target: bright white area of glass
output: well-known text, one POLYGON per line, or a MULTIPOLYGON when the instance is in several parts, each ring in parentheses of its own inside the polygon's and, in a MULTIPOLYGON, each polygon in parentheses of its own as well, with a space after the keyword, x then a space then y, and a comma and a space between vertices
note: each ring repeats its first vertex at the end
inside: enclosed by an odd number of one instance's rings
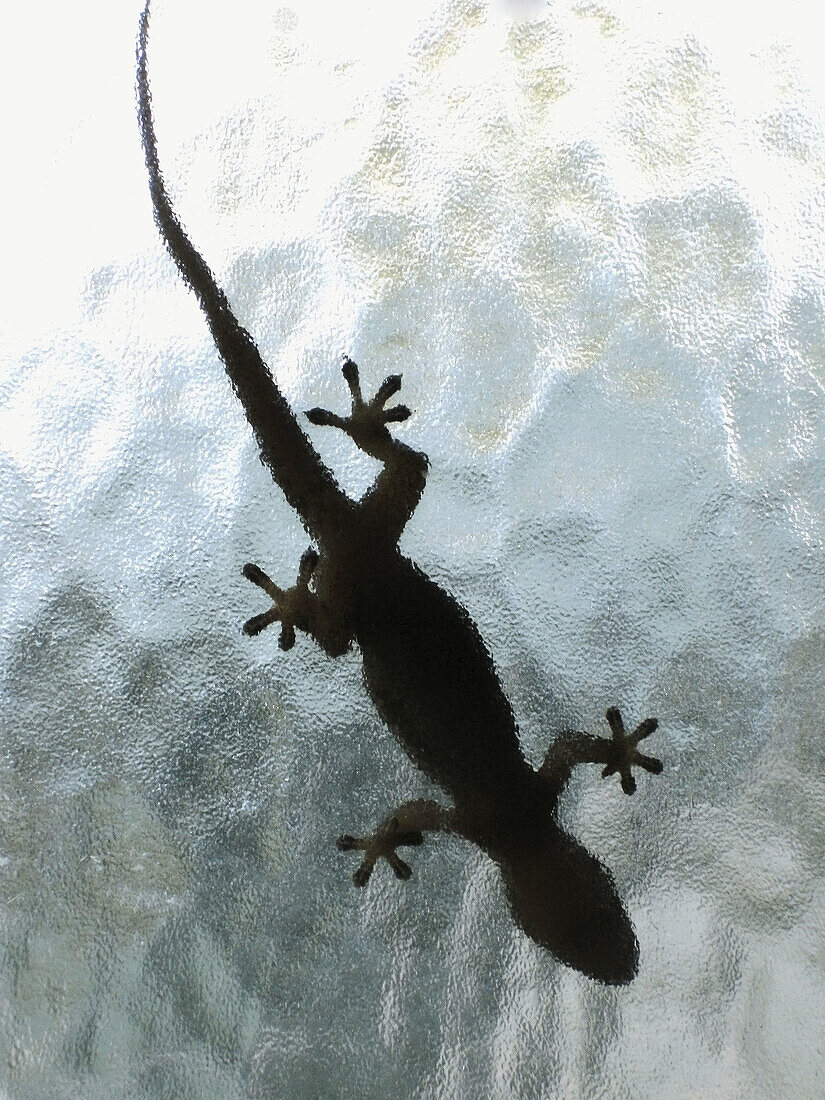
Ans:
MULTIPOLYGON (((494 867, 456 841, 436 839, 417 852, 411 884, 380 875, 361 893, 330 838, 368 829, 399 801, 429 790, 378 721, 362 691, 356 653, 332 663, 304 640, 283 655, 274 636, 243 639, 239 625, 262 606, 238 570, 250 559, 279 579, 292 578, 306 537, 260 465, 197 308, 164 254, 153 225, 133 106, 136 4, 84 1, 7 12, 0 47, 6 161, 0 184, 5 219, 0 287, 0 589, 4 614, 0 628, 0 1090, 15 1096, 816 1097, 822 1078, 825 763, 820 726, 825 697, 823 198, 825 80, 817 4, 521 2, 218 4, 157 0, 149 60, 163 167, 181 215, 296 408, 345 405, 337 364, 345 351, 361 362, 366 385, 400 368, 415 417, 399 431, 431 456, 430 484, 403 547, 471 610, 492 650, 534 764, 565 723, 600 731, 605 707, 618 702, 631 720, 658 712, 664 773, 629 799, 587 767, 575 776, 564 809, 566 824, 612 868, 641 940, 641 973, 628 989, 606 990, 553 962, 512 927, 494 867)), ((374 467, 336 437, 313 430, 313 440, 353 493, 368 485, 374 467)))

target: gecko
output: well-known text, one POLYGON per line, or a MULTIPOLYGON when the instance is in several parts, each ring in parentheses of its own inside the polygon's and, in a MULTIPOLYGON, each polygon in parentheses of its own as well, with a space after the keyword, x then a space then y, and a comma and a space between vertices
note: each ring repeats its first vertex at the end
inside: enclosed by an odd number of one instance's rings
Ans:
POLYGON ((352 880, 364 888, 378 862, 385 859, 398 879, 409 880, 412 871, 397 849, 421 845, 426 831, 452 834, 475 844, 498 866, 515 925, 560 962, 604 984, 625 985, 638 973, 639 943, 610 871, 558 823, 559 802, 576 764, 601 763, 604 777, 618 773, 625 794, 635 792, 634 766, 658 775, 662 762, 641 752, 638 745, 658 727, 656 718, 647 718, 628 734, 616 706, 606 711, 609 738, 569 729, 556 733, 539 768, 533 769, 522 754, 517 723, 490 652, 465 607, 401 552, 398 541, 422 496, 430 463, 426 455, 394 437, 389 427, 412 415, 404 404, 389 404, 401 387, 401 374, 389 375, 370 398, 363 395, 357 364, 347 357, 341 370, 351 399, 347 415, 316 407, 304 414, 312 425, 338 429, 381 465, 374 482, 358 501, 346 494, 318 454, 202 255, 192 242, 171 202, 159 163, 147 64, 149 0, 139 20, 136 52, 138 117, 155 223, 181 277, 195 295, 229 379, 254 434, 261 459, 305 529, 311 546, 301 556, 295 583, 281 588, 257 564, 245 564, 243 574, 269 597, 270 607, 246 621, 243 632, 252 637, 279 622, 281 650, 291 649, 300 630, 332 657, 360 650, 365 688, 379 715, 418 768, 452 800, 449 807, 429 799, 407 800, 365 836, 342 835, 336 842, 340 850, 360 852, 361 860, 352 880))

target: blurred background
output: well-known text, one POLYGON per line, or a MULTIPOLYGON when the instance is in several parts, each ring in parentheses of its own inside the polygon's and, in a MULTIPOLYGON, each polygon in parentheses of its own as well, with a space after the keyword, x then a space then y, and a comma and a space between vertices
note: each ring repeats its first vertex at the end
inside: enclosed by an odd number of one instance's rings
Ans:
MULTIPOLYGON (((178 210, 295 409, 347 406, 339 366, 344 352, 360 362, 365 388, 403 370, 402 399, 416 411, 399 433, 431 456, 430 481, 402 548, 469 609, 492 651, 534 765, 562 726, 606 732, 605 708, 661 719, 650 748, 666 765, 629 799, 594 768, 578 769, 563 804, 564 825, 611 867, 641 941, 640 975, 629 988, 606 989, 559 964, 513 927, 495 868, 461 840, 435 837, 413 853, 414 879, 403 885, 381 866, 364 892, 352 887, 353 859, 334 850, 335 835, 366 832, 402 799, 435 794, 379 721, 363 691, 357 652, 332 662, 304 638, 285 655, 273 630, 250 640, 239 629, 266 601, 239 573, 246 560, 291 583, 306 536, 262 466, 201 317, 155 233, 135 119, 133 0, 85 0, 8 11, 0 51, 4 148, 0 342, 0 1095, 11 1097, 520 1097, 819 1097, 825 1068, 825 750, 821 730, 825 652, 825 321, 825 89, 816 6, 595 0, 421 0, 415 4, 156 0, 149 59, 161 160, 178 210)), ((376 470, 342 435, 309 430, 348 491, 361 493, 376 470)))

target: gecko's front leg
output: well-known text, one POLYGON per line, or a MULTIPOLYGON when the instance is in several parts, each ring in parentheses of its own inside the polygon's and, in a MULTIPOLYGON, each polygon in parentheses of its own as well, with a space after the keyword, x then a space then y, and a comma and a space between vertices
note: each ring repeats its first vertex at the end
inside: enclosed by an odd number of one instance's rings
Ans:
POLYGON ((573 767, 579 763, 603 763, 602 777, 607 777, 618 772, 624 793, 631 795, 636 791, 636 782, 632 772, 632 767, 640 767, 652 774, 659 774, 662 770, 662 761, 639 751, 638 746, 641 741, 651 735, 659 726, 656 718, 646 718, 630 734, 626 733, 618 707, 611 707, 605 714, 611 730, 611 738, 596 737, 586 732, 568 731, 559 734, 548 750, 540 772, 561 793, 568 781, 573 767))
POLYGON ((398 856, 396 849, 402 846, 417 846, 423 843, 424 831, 452 831, 455 827, 455 811, 443 807, 429 800, 415 800, 404 804, 386 818, 369 837, 357 838, 347 834, 339 837, 336 843, 340 851, 358 850, 364 853, 361 864, 353 875, 354 885, 362 887, 367 884, 377 861, 381 858, 386 859, 399 879, 408 880, 413 872, 408 864, 398 856))
POLYGON ((297 629, 309 634, 330 656, 339 656, 349 648, 350 637, 340 617, 336 616, 309 586, 319 559, 317 552, 310 547, 301 557, 296 585, 288 589, 282 589, 257 565, 248 562, 243 569, 244 576, 264 590, 274 602, 268 610, 248 620, 243 628, 245 634, 256 635, 276 621, 281 622, 280 649, 289 650, 295 643, 297 629))

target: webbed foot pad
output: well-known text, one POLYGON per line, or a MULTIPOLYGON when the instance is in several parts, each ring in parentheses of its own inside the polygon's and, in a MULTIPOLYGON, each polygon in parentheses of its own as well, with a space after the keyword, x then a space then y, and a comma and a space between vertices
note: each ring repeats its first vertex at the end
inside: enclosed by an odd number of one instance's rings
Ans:
POLYGON ((636 791, 636 782, 631 770, 633 766, 641 767, 652 774, 660 774, 663 768, 662 761, 639 752, 637 747, 640 741, 646 738, 658 728, 657 718, 648 718, 642 721, 631 734, 626 734, 619 708, 611 707, 605 714, 612 733, 612 741, 608 742, 608 762, 602 772, 603 778, 618 772, 621 778, 621 785, 624 792, 629 795, 636 791))
POLYGON ((301 557, 296 585, 292 589, 284 590, 279 587, 256 565, 248 562, 243 568, 244 576, 264 590, 273 599, 273 605, 269 610, 246 621, 242 630, 248 635, 257 635, 273 622, 278 621, 282 623, 279 644, 281 649, 288 650, 295 644, 295 627, 300 625, 301 616, 300 609, 309 596, 308 585, 318 561, 318 553, 310 547, 301 557))
POLYGON ((343 365, 342 372, 349 388, 352 399, 351 415, 345 418, 322 408, 314 408, 307 411, 305 415, 315 425, 336 427, 346 432, 359 445, 371 435, 386 433, 386 425, 391 422, 405 421, 412 413, 405 405, 395 405, 387 410, 386 403, 401 388, 401 375, 391 375, 381 385, 372 399, 365 402, 361 392, 358 366, 348 358, 343 365))
POLYGON ((357 850, 365 852, 362 861, 353 876, 353 881, 356 886, 363 887, 367 884, 377 861, 384 857, 400 880, 408 880, 412 873, 410 866, 397 855, 396 848, 400 846, 417 846, 423 843, 423 833, 418 830, 401 830, 398 819, 394 817, 382 823, 372 836, 365 838, 356 838, 346 834, 339 837, 335 843, 341 851, 357 850))

